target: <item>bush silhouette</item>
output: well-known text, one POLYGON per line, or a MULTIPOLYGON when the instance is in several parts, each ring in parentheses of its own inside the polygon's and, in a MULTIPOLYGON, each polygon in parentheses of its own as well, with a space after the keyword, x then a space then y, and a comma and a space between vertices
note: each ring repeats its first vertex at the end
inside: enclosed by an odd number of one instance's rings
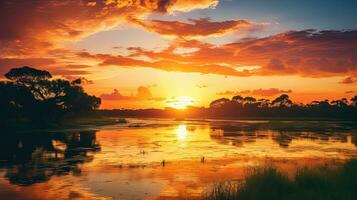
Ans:
POLYGON ((75 114, 79 114, 92 111, 98 109, 101 103, 101 99, 87 94, 80 85, 82 81, 76 80, 71 82, 61 79, 52 80, 52 75, 48 72, 43 70, 39 70, 26 66, 24 67, 11 69, 5 76, 8 80, 0 82, 0 107, 3 112, 0 113, 0 118, 4 121, 15 119, 24 119, 41 125, 56 122, 66 114, 70 113, 75 114))

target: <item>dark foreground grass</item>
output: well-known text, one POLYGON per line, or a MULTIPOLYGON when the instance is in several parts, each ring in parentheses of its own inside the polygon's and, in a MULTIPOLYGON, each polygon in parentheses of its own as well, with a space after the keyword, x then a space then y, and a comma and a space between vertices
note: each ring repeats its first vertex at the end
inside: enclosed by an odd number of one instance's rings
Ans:
POLYGON ((273 167, 266 167, 252 170, 251 174, 242 182, 225 182, 216 184, 209 190, 203 194, 203 199, 208 200, 293 200, 357 200, 357 159, 354 159, 339 167, 322 167, 314 169, 308 169, 306 168, 298 170, 294 178, 289 179, 287 175, 273 167))

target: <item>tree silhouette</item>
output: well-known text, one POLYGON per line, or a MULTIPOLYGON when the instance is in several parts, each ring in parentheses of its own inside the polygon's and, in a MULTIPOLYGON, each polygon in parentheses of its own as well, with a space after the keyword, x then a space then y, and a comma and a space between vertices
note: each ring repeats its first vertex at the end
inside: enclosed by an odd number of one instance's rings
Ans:
POLYGON ((35 69, 27 66, 23 66, 25 67, 11 69, 8 73, 5 74, 5 77, 10 80, 16 85, 26 87, 34 94, 35 98, 42 100, 45 100, 49 94, 48 93, 47 89, 49 85, 50 81, 50 78, 52 78, 51 74, 49 72, 35 69))
POLYGON ((44 80, 48 80, 52 77, 50 73, 46 71, 39 70, 26 66, 19 68, 15 68, 11 69, 8 73, 5 74, 5 77, 11 80, 21 83, 28 83, 39 82, 44 80))
POLYGON ((215 100, 210 103, 210 107, 217 108, 218 108, 226 104, 226 103, 230 102, 230 100, 226 98, 221 98, 216 100, 215 100))
POLYGON ((39 70, 26 66, 24 67, 11 69, 5 76, 9 80, 6 82, 0 82, 0 108, 5 111, 0 114, 0 118, 4 120, 10 117, 17 118, 24 118, 40 124, 47 123, 51 123, 57 121, 67 113, 78 114, 85 112, 89 112, 99 108, 101 103, 101 99, 87 94, 81 86, 81 80, 79 79, 71 82, 61 79, 52 80, 52 75, 48 72, 43 70, 39 70))
POLYGON ((354 97, 350 99, 353 105, 356 106, 357 106, 357 95, 355 96, 354 97))
POLYGON ((357 96, 351 98, 350 102, 345 98, 338 100, 328 101, 330 100, 314 101, 308 104, 297 104, 292 101, 287 94, 283 94, 272 101, 268 99, 259 99, 257 100, 253 97, 249 97, 235 96, 230 100, 226 98, 222 98, 212 101, 209 109, 198 109, 194 110, 194 117, 216 117, 221 118, 262 117, 301 117, 305 118, 309 117, 316 118, 357 118, 357 96))
POLYGON ((238 103, 242 103, 244 99, 242 96, 238 95, 236 97, 235 95, 232 99, 232 101, 234 101, 238 103))
MULTIPOLYGON (((340 119, 353 120, 357 119, 357 96, 353 97, 349 102, 345 99, 331 101, 327 100, 317 101, 313 101, 307 104, 293 102, 288 95, 284 94, 271 101, 268 99, 259 99, 257 100, 253 97, 234 96, 231 100, 227 98, 222 98, 213 100, 208 108, 202 107, 188 107, 185 112, 180 113, 180 118, 260 118, 302 118, 307 119, 311 118, 316 119, 340 119)), ((101 110, 99 113, 106 116, 155 117, 162 117, 177 118, 178 113, 175 109, 169 108, 164 109, 144 109, 132 110, 128 109, 116 110, 101 110)))
POLYGON ((284 106, 291 106, 293 104, 288 95, 284 94, 282 94, 282 95, 278 97, 274 100, 272 101, 272 105, 283 107, 284 106))
POLYGON ((268 107, 270 103, 270 100, 268 99, 259 99, 258 101, 257 99, 258 106, 261 107, 268 107))
POLYGON ((247 104, 255 103, 256 101, 257 100, 253 97, 247 96, 249 97, 246 97, 242 100, 247 104))
POLYGON ((28 90, 24 87, 18 86, 10 82, 9 83, 1 82, 0 83, 0 118, 1 120, 1 116, 8 117, 18 117, 19 112, 22 111, 22 113, 26 115, 30 114, 30 109, 34 104, 35 102, 33 94, 28 90))

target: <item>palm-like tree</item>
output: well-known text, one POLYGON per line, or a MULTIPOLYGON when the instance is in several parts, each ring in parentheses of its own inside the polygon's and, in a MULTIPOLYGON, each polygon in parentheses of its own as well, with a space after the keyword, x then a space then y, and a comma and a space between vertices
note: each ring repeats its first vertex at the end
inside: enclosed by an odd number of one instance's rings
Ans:
POLYGON ((274 100, 272 101, 272 105, 274 106, 287 107, 291 106, 293 103, 290 99, 288 95, 284 94, 282 94, 282 95, 278 97, 274 100))
POLYGON ((357 106, 357 95, 353 97, 350 99, 352 105, 357 106))
POLYGON ((215 100, 210 103, 210 107, 214 108, 218 108, 221 107, 226 104, 230 102, 230 100, 226 98, 221 98, 216 100, 215 100))
POLYGON ((236 97, 235 95, 232 99, 233 102, 241 103, 245 100, 244 99, 242 96, 238 95, 236 97))

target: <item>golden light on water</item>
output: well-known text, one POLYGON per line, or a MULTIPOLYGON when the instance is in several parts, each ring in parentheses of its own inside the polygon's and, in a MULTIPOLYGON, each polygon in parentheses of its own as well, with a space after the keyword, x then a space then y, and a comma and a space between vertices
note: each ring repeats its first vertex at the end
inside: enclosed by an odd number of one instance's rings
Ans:
POLYGON ((176 131, 176 133, 178 140, 185 140, 187 138, 188 134, 188 132, 185 124, 180 124, 182 125, 179 125, 176 131))
MULTIPOLYGON (((5 199, 1 194, 8 195, 8 191, 25 195, 30 195, 37 199, 66 199, 74 192, 80 194, 83 199, 105 199, 109 196, 115 199, 147 199, 172 197, 176 199, 186 199, 178 194, 202 195, 203 189, 223 180, 242 180, 246 175, 247 169, 267 164, 273 164, 289 173, 295 173, 298 168, 332 165, 356 156, 356 136, 351 133, 335 133, 331 135, 326 135, 315 131, 307 132, 289 132, 270 129, 258 130, 246 130, 242 127, 262 126, 263 122, 224 120, 213 121, 191 120, 186 121, 151 119, 129 119, 131 124, 146 124, 141 127, 124 127, 118 128, 106 127, 94 132, 50 134, 51 138, 50 142, 54 150, 45 151, 42 141, 37 141, 39 146, 36 150, 31 150, 33 157, 20 174, 11 167, 7 170, 15 171, 17 176, 11 175, 21 180, 35 179, 40 182, 45 172, 47 181, 26 186, 26 191, 23 186, 11 184, 6 175, 6 169, 0 173, 0 187, 6 188, 5 193, 0 191, 0 199, 5 199), (52 171, 65 169, 84 170, 81 177, 64 174, 67 176, 56 176, 52 171), (237 130, 232 132, 232 126, 237 130), (101 191, 97 192, 98 187, 101 191)), ((33 142, 22 138, 14 145, 26 147, 33 142)), ((28 149, 22 148, 22 152, 28 149)))
POLYGON ((64 143, 58 140, 52 140, 52 144, 55 150, 60 151, 65 151, 67 149, 67 145, 64 143))
POLYGON ((177 109, 184 109, 188 107, 189 106, 193 105, 194 101, 193 97, 189 96, 180 96, 172 98, 167 101, 168 106, 177 109))

